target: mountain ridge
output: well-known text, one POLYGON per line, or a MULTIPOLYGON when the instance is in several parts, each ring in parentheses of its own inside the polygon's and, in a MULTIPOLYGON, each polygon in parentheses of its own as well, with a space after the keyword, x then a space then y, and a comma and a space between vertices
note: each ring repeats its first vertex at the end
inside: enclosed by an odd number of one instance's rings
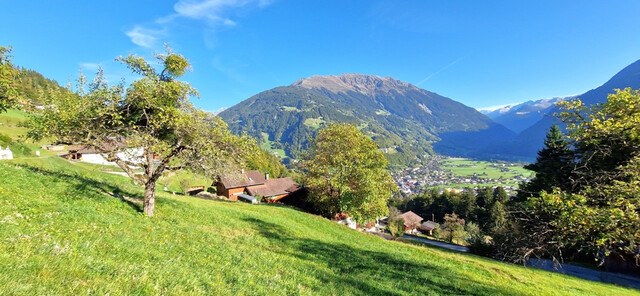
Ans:
POLYGON ((515 134, 472 108, 448 98, 390 77, 382 77, 364 74, 344 74, 340 75, 316 76, 300 79, 288 86, 282 86, 261 92, 220 113, 234 133, 246 133, 274 143, 278 147, 285 150, 289 156, 296 156, 307 147, 309 138, 313 137, 319 128, 331 122, 348 122, 357 126, 375 141, 393 163, 401 163, 406 164, 427 154, 439 153, 460 156, 469 156, 473 151, 497 139, 512 138, 515 134))
POLYGON ((387 77, 383 77, 372 75, 353 73, 346 74, 321 76, 317 75, 300 79, 290 85, 291 86, 299 86, 305 88, 312 89, 316 88, 329 90, 335 93, 342 92, 353 91, 368 95, 371 95, 378 91, 388 92, 392 89, 396 89, 399 87, 408 87, 416 90, 420 89, 409 83, 404 82, 388 76, 387 77))
POLYGON ((556 102, 575 98, 577 96, 565 96, 561 97, 555 97, 536 100, 530 100, 522 103, 509 105, 505 107, 494 110, 490 112, 480 112, 486 115, 490 118, 503 125, 513 131, 519 133, 533 125, 551 110, 556 102))
MULTIPOLYGON (((537 151, 543 147, 543 141, 546 134, 551 125, 556 124, 565 127, 553 114, 559 111, 558 107, 553 106, 546 111, 541 119, 522 131, 514 138, 496 143, 485 147, 481 150, 487 154, 507 155, 512 158, 532 161, 536 158, 537 151)), ((635 89, 640 88, 640 59, 623 68, 603 84, 582 94, 572 97, 581 99, 584 104, 589 105, 606 102, 608 94, 614 93, 614 89, 622 89, 628 87, 635 89)))

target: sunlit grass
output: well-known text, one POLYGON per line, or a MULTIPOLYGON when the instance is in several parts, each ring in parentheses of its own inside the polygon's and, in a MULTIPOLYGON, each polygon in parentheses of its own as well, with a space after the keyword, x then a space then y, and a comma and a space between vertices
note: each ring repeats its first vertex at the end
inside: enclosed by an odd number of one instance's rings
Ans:
POLYGON ((454 175, 462 177, 471 177, 475 174, 482 178, 488 178, 497 179, 501 177, 504 179, 508 179, 522 175, 526 177, 530 176, 532 172, 525 169, 521 166, 493 166, 495 163, 484 161, 478 161, 460 158, 452 158, 450 159, 446 159, 440 169, 452 171, 454 175), (501 169, 506 169, 509 171, 501 171, 501 169))
POLYGON ((0 295, 154 294, 175 295, 442 295, 456 294, 495 295, 638 295, 637 291, 509 264, 505 264, 479 257, 385 240, 351 230, 322 218, 282 206, 260 205, 207 200, 158 192, 156 217, 150 218, 143 215, 137 202, 127 202, 110 195, 115 191, 132 199, 141 198, 142 189, 132 184, 129 178, 108 174, 57 158, 43 159, 20 159, 0 164, 0 295))

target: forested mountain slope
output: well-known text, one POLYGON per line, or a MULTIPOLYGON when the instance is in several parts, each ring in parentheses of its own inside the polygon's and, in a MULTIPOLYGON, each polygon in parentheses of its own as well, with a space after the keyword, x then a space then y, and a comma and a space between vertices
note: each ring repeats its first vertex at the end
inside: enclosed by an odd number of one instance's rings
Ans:
POLYGON ((348 122, 357 126, 368 135, 372 137, 394 164, 406 164, 425 154, 436 152, 451 155, 474 155, 478 148, 483 147, 495 141, 513 138, 515 134, 472 108, 450 99, 395 79, 361 74, 345 74, 337 76, 317 76, 299 80, 288 86, 279 87, 262 92, 224 111, 220 115, 229 125, 231 130, 236 133, 245 132, 253 136, 274 142, 275 148, 283 148, 288 155, 296 157, 307 147, 309 139, 314 136, 318 129, 331 122, 348 122))

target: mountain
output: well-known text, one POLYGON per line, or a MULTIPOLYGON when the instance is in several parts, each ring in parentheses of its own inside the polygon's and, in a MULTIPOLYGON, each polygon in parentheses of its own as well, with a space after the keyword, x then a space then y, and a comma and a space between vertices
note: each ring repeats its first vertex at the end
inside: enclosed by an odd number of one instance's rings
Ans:
MULTIPOLYGON (((491 145, 481 149, 485 154, 496 155, 500 155, 504 158, 526 159, 530 161, 535 159, 537 151, 541 149, 543 145, 543 141, 548 130, 552 124, 557 124, 562 125, 552 114, 560 110, 554 106, 546 111, 542 118, 529 127, 520 132, 517 137, 491 145)), ((614 89, 622 89, 628 87, 635 89, 640 88, 640 59, 626 67, 601 86, 575 97, 580 99, 587 105, 606 102, 607 95, 614 92, 614 89)))
POLYGON ((17 82, 17 89, 20 99, 39 104, 46 104, 46 97, 45 93, 49 90, 62 88, 56 81, 45 77, 43 75, 36 71, 24 68, 18 68, 19 72, 17 82))
POLYGON ((549 111, 553 109, 555 103, 559 101, 572 99, 576 96, 570 96, 566 97, 556 97, 538 100, 533 101, 533 100, 518 104, 506 106, 492 111, 479 111, 490 118, 508 128, 516 133, 519 133, 533 125, 545 116, 549 111))
POLYGON ((261 139, 273 149, 282 149, 290 156, 298 156, 307 146, 311 137, 315 136, 318 129, 331 122, 347 122, 356 125, 376 142, 394 164, 407 164, 426 154, 438 153, 461 156, 473 156, 478 149, 496 141, 513 138, 516 134, 475 110, 458 102, 393 78, 359 74, 345 74, 337 76, 315 76, 299 80, 288 86, 277 87, 260 93, 218 114, 229 124, 230 129, 236 133, 244 132, 261 139))

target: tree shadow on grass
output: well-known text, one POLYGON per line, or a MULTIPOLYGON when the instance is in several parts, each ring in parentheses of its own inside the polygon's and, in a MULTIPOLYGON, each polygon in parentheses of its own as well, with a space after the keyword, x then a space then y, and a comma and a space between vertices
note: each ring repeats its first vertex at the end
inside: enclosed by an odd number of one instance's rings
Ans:
POLYGON ((18 166, 38 174, 40 174, 57 178, 59 182, 63 182, 73 189, 73 193, 77 196, 82 196, 90 198, 92 193, 95 196, 107 195, 119 199, 128 205, 134 210, 138 212, 142 212, 142 197, 137 193, 125 190, 119 187, 114 186, 110 184, 86 177, 79 173, 55 171, 33 166, 22 164, 15 164, 18 166))
MULTIPOLYGON (((314 277, 324 285, 320 287, 311 287, 317 294, 325 294, 329 291, 334 291, 339 294, 372 295, 470 295, 497 295, 502 294, 515 295, 523 293, 516 290, 502 287, 496 287, 465 277, 463 272, 442 264, 413 261, 396 253, 361 249, 345 243, 334 243, 313 239, 298 238, 282 226, 254 218, 245 218, 259 234, 268 239, 271 243, 280 247, 278 249, 290 256, 305 261, 306 275, 314 277)), ((425 256, 425 253, 416 253, 415 256, 425 256)), ((388 242, 380 241, 382 245, 388 242)))

